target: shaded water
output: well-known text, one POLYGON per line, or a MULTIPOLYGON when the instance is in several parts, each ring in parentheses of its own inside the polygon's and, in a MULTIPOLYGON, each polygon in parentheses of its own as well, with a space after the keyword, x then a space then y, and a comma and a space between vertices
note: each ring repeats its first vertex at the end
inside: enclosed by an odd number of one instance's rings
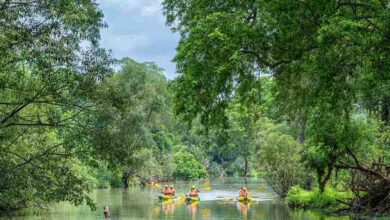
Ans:
POLYGON ((177 195, 182 195, 194 184, 201 189, 200 197, 202 201, 188 205, 179 199, 169 202, 160 202, 157 198, 161 191, 156 188, 147 188, 135 187, 127 190, 117 189, 99 189, 94 192, 92 196, 98 204, 98 210, 92 211, 87 206, 74 207, 66 203, 54 204, 49 213, 38 216, 33 215, 13 218, 19 220, 31 219, 50 220, 65 220, 82 219, 88 220, 103 219, 103 206, 108 204, 111 214, 111 220, 118 219, 140 220, 149 219, 173 219, 177 220, 184 219, 203 219, 207 220, 222 219, 312 219, 330 220, 335 219, 339 220, 349 219, 349 216, 331 216, 318 212, 313 211, 293 210, 289 209, 283 201, 279 200, 270 188, 264 183, 258 180, 253 180, 248 183, 247 187, 255 199, 249 204, 244 204, 235 202, 235 198, 239 187, 243 185, 243 179, 234 179, 212 181, 210 185, 201 182, 187 183, 176 183, 177 195))

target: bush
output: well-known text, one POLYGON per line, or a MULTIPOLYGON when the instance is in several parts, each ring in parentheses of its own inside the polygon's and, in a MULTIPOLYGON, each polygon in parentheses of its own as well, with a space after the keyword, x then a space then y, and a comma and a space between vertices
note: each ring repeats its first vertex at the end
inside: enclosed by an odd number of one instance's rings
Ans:
POLYGON ((293 207, 308 208, 330 209, 330 210, 343 208, 346 206, 338 201, 344 201, 353 197, 351 192, 341 192, 334 189, 330 187, 325 188, 324 192, 321 192, 318 187, 310 191, 304 190, 298 186, 293 186, 288 192, 287 197, 287 201, 289 205, 293 207))
POLYGON ((208 172, 211 177, 218 177, 218 178, 222 176, 226 175, 226 174, 222 165, 213 161, 208 168, 208 172))
POLYGON ((286 126, 282 124, 275 124, 271 121, 267 119, 263 119, 260 124, 259 131, 257 135, 258 155, 257 165, 265 180, 278 195, 283 198, 286 197, 288 191, 291 187, 300 183, 303 169, 299 159, 301 159, 300 154, 301 146, 291 135, 282 133, 286 126))
POLYGON ((173 177, 176 179, 186 180, 190 180, 199 179, 207 177, 207 173, 205 167, 197 160, 193 154, 184 151, 180 151, 175 155, 174 160, 176 167, 173 172, 173 177))

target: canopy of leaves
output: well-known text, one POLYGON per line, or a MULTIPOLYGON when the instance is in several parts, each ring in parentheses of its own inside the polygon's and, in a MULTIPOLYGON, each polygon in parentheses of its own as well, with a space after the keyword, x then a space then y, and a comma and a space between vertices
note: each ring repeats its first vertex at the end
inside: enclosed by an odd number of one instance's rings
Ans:
POLYGON ((186 180, 195 180, 207 177, 206 169, 205 168, 195 157, 195 156, 190 153, 183 151, 179 151, 181 152, 176 153, 174 158, 174 162, 176 166, 176 167, 173 172, 173 176, 177 179, 186 180))
POLYGON ((102 20, 103 15, 94 2, 89 0, 77 1, 72 0, 50 1, 24 1, 8 0, 0 2, 0 163, 0 211, 10 211, 29 206, 39 207, 50 202, 69 201, 75 204, 86 202, 93 207, 92 201, 87 195, 93 184, 86 174, 86 170, 80 166, 86 157, 90 148, 87 144, 83 127, 86 125, 90 109, 94 104, 93 92, 99 83, 110 71, 110 58, 106 51, 98 47, 99 31, 105 26, 102 20))
POLYGON ((282 132, 283 128, 280 127, 287 126, 282 124, 276 125, 267 119, 265 118, 259 122, 257 127, 259 131, 256 135, 257 156, 259 169, 264 171, 264 177, 267 182, 279 196, 283 198, 287 196, 288 190, 293 186, 300 183, 303 170, 302 164, 300 163, 301 157, 300 153, 301 147, 297 141, 290 135, 282 132))
POLYGON ((204 124, 216 124, 224 122, 222 118, 228 102, 235 96, 248 95, 253 87, 257 87, 260 73, 269 73, 277 80, 277 95, 290 113, 300 114, 307 113, 307 108, 316 104, 322 105, 321 109, 339 114, 343 109, 348 108, 358 99, 370 109, 382 111, 382 117, 387 118, 389 97, 389 76, 385 73, 389 69, 388 54, 388 41, 386 37, 390 31, 387 26, 390 16, 387 4, 379 0, 371 0, 366 2, 332 1, 280 1, 276 2, 260 0, 240 1, 204 1, 198 0, 182 1, 164 0, 164 10, 169 25, 182 35, 175 60, 179 74, 175 89, 176 111, 187 119, 192 119, 200 112, 204 124))
MULTIPOLYGON (((389 167, 387 154, 380 156, 374 153, 369 156, 374 165, 362 165, 363 161, 369 161, 361 153, 372 146, 368 140, 376 140, 376 136, 383 136, 388 130, 390 110, 390 60, 389 29, 390 13, 388 1, 378 0, 356 1, 322 0, 308 0, 304 1, 284 0, 278 1, 256 0, 241 1, 165 0, 163 4, 168 25, 181 36, 175 59, 179 75, 174 84, 176 113, 189 122, 200 115, 202 124, 211 127, 215 126, 227 128, 229 103, 235 100, 244 105, 256 103, 261 99, 261 87, 264 76, 270 76, 275 83, 273 94, 277 104, 279 115, 298 125, 301 143, 308 141, 305 145, 306 155, 304 159, 317 173, 320 190, 324 190, 326 185, 335 169, 344 169, 357 170, 364 175, 371 186, 381 186, 374 191, 379 192, 382 185, 390 185, 387 168, 389 167), (356 115, 364 115, 363 122, 355 119, 356 115), (380 121, 378 129, 365 129, 376 125, 380 121)), ((364 204, 380 204, 374 210, 385 210, 386 198, 379 203, 369 200, 364 204)), ((389 144, 381 143, 374 151, 381 152, 389 144)), ((386 186, 379 197, 384 199, 390 188, 386 186)), ((370 198, 379 198, 375 195, 370 198)))

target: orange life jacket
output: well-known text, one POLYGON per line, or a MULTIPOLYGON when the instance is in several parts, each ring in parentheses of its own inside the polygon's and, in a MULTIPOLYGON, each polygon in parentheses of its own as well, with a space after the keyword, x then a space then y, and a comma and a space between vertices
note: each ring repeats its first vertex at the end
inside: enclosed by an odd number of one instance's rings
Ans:
POLYGON ((170 189, 168 188, 169 189, 164 189, 163 192, 164 195, 170 195, 171 193, 170 189))
POLYGON ((191 190, 189 194, 191 197, 197 197, 198 195, 198 194, 197 190, 191 190))
POLYGON ((249 195, 248 191, 244 191, 244 190, 240 192, 240 196, 245 197, 247 197, 249 195))

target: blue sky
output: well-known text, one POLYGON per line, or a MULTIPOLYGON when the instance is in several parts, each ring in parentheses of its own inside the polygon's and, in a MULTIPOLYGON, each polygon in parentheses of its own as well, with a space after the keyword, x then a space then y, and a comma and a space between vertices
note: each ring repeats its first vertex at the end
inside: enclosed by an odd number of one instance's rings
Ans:
POLYGON ((178 34, 171 32, 169 28, 165 25, 165 20, 161 10, 161 4, 162 0, 97 0, 97 2, 104 13, 104 19, 109 27, 102 30, 101 46, 108 49, 112 50, 112 55, 116 58, 129 57, 134 59, 139 62, 154 61, 157 65, 165 70, 165 75, 170 79, 175 78, 175 64, 171 61, 175 54, 175 49, 179 38, 178 34))

